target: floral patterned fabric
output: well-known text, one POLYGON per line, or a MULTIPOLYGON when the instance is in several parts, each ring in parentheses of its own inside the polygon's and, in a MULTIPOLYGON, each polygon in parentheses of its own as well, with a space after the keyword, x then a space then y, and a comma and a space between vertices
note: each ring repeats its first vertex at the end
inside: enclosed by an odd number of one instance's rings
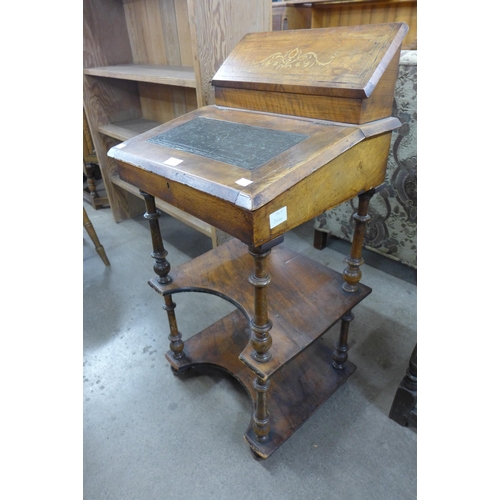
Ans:
MULTIPOLYGON (((413 268, 417 268, 417 51, 401 51, 399 74, 396 84, 392 115, 398 117, 402 124, 400 128, 393 132, 384 187, 370 200, 369 213, 372 217, 366 228, 364 247, 401 262, 413 268)), ((353 217, 357 208, 357 198, 334 208, 315 218, 314 223, 315 230, 327 232, 337 237, 351 241, 354 227, 353 217)))

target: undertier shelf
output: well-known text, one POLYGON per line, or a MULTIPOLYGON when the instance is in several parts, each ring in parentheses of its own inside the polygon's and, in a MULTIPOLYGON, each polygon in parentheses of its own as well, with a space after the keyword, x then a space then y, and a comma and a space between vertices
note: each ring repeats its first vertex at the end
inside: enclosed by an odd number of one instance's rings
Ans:
MULTIPOLYGON (((273 248, 267 260, 271 281, 268 287, 267 295, 269 318, 273 324, 270 334, 272 338, 271 357, 267 362, 258 362, 252 358, 252 345, 247 341, 238 354, 238 358, 262 379, 266 380, 292 360, 326 332, 346 313, 372 292, 370 288, 361 284, 355 294, 342 291, 343 278, 341 274, 307 257, 292 251, 280 244, 273 248)), ((248 254, 248 247, 235 238, 228 242, 180 266, 173 268, 170 274, 174 281, 168 285, 160 285, 155 277, 148 282, 158 293, 165 295, 193 291, 212 293, 237 304, 248 320, 253 317, 254 299, 254 287, 247 281, 254 268, 253 258, 248 254)))
MULTIPOLYGON (((270 420, 270 431, 268 440, 263 443, 257 441, 250 422, 245 437, 252 450, 260 457, 267 458, 281 445, 338 389, 357 368, 348 360, 342 370, 335 370, 331 365, 332 351, 321 338, 308 349, 299 354, 294 362, 289 364, 271 379, 267 397, 270 420)), ((172 353, 167 353, 166 357, 175 371, 181 374, 192 368, 201 368, 205 365, 218 367, 229 373, 242 384, 255 405, 255 391, 252 384, 256 374, 247 366, 238 360, 238 355, 246 345, 250 337, 250 331, 247 319, 240 311, 236 310, 229 315, 187 340, 184 347, 185 357, 179 360, 174 359, 172 353)))

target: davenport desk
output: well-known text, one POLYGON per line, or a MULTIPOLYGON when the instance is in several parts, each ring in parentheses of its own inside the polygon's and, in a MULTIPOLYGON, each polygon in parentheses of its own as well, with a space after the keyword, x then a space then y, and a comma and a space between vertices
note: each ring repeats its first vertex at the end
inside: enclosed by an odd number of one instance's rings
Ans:
POLYGON ((170 349, 165 355, 176 375, 203 364, 214 365, 232 374, 245 388, 252 399, 254 410, 245 437, 255 457, 266 458, 351 376, 356 367, 347 359, 347 336, 353 308, 372 291, 360 282, 361 251, 369 199, 384 180, 392 130, 401 124, 391 113, 401 45, 408 28, 403 22, 353 27, 248 34, 243 38, 213 78, 216 103, 193 111, 112 148, 108 154, 118 161, 120 177, 139 188, 146 201, 145 217, 150 223, 156 276, 148 282, 164 299, 170 330, 170 349), (343 275, 283 247, 284 233, 340 203, 358 196, 355 233, 343 275), (230 241, 183 265, 171 269, 159 229, 156 196, 235 237, 230 241), (186 292, 209 293, 224 298, 236 307, 233 312, 184 342, 178 328, 172 295, 186 292), (319 338, 338 321, 341 333, 332 353, 319 338))

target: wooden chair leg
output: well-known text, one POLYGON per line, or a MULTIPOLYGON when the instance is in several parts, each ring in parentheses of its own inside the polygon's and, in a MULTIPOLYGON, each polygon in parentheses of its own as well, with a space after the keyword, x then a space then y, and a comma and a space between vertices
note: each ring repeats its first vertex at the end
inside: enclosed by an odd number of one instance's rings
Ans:
POLYGON ((366 224, 372 218, 368 213, 368 203, 377 190, 371 190, 358 195, 359 203, 357 213, 354 214, 355 226, 354 233, 349 256, 346 259, 347 266, 343 273, 344 281, 342 288, 345 292, 352 293, 358 291, 358 284, 362 275, 360 268, 364 262, 362 258, 362 249, 366 224))
POLYGON ((100 242, 93 226, 86 212, 85 208, 83 208, 83 225, 92 241, 98 254, 106 266, 110 266, 110 263, 105 252, 104 248, 100 242))
MULTIPOLYGON (((160 212, 157 210, 155 198, 150 194, 141 190, 140 193, 144 198, 146 206, 146 211, 144 217, 149 223, 153 249, 151 256, 155 259, 154 271, 157 275, 156 281, 161 284, 167 284, 173 282, 169 274, 171 266, 166 258, 168 253, 164 246, 159 224, 160 212)), ((182 339, 182 335, 178 328, 174 309, 176 306, 170 294, 163 295, 165 305, 163 306, 167 313, 170 331, 169 337, 171 350, 175 359, 182 359, 185 355, 184 350, 184 343, 182 339)))
POLYGON ((389 416, 394 421, 403 426, 408 426, 417 427, 417 347, 416 344, 410 358, 407 371, 405 376, 402 380, 396 392, 389 416))
POLYGON ((340 370, 344 369, 345 364, 348 358, 348 342, 349 324, 354 318, 352 311, 348 311, 341 319, 341 328, 340 332, 339 339, 334 345, 332 360, 332 364, 334 368, 340 370))
MULTIPOLYGON (((262 246, 256 247, 249 246, 249 252, 254 261, 254 269, 249 277, 249 281, 254 287, 254 317, 250 323, 252 332, 250 341, 254 350, 251 355, 257 362, 266 362, 273 356, 269 351, 272 345, 272 337, 270 333, 272 322, 268 315, 267 288, 271 280, 267 267, 268 258, 273 247, 283 242, 284 238, 281 236, 262 246)), ((269 440, 270 426, 270 418, 268 406, 268 394, 270 381, 263 379, 257 375, 253 383, 256 396, 255 406, 253 414, 253 431, 257 441, 263 443, 269 440)))

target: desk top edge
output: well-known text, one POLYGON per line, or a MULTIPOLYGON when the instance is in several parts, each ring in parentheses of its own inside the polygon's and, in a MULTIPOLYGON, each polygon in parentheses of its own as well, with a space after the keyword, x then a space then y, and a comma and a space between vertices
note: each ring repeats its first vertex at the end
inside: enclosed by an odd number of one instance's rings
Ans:
POLYGON ((247 210, 255 210, 267 202, 265 197, 260 196, 268 184, 279 183, 282 192, 289 187, 286 178, 293 178, 294 183, 308 175, 352 147, 367 138, 394 130, 400 126, 398 118, 390 117, 360 125, 342 123, 239 109, 210 105, 198 109, 188 113, 115 146, 108 151, 108 156, 133 167, 154 173, 167 179, 182 183, 198 190, 212 194, 247 210), (149 139, 199 117, 206 117, 230 122, 252 124, 278 130, 304 130, 311 134, 305 144, 298 144, 278 156, 292 163, 281 168, 272 166, 274 158, 255 171, 247 171, 237 166, 154 144, 146 143, 149 139), (307 141, 317 142, 321 138, 321 155, 316 147, 307 149, 307 141), (169 160, 182 160, 178 165, 168 164, 169 160), (244 185, 234 181, 251 180, 250 184, 244 185), (217 172, 224 169, 224 175, 217 172))

